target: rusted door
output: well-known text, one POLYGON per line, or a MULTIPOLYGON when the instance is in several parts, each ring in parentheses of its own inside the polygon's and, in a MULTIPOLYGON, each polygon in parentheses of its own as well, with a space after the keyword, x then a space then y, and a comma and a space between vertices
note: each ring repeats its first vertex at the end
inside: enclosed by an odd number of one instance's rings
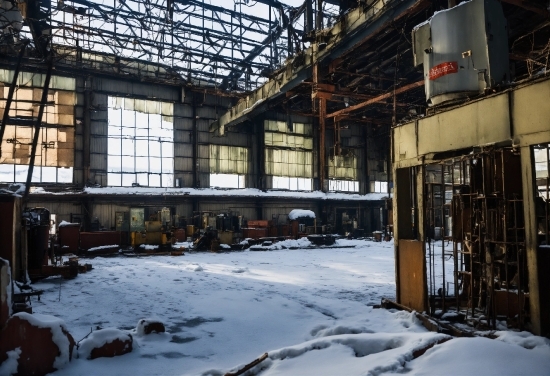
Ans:
POLYGON ((399 287, 397 290, 399 293, 398 302, 419 312, 427 311, 427 298, 426 275, 425 259, 422 241, 403 239, 399 240, 397 266, 399 287))

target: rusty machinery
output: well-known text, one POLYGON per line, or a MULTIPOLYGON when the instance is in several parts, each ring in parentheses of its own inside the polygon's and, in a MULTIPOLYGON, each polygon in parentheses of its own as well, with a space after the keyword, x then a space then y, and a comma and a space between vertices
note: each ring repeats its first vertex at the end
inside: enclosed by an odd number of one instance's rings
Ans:
MULTIPOLYGON (((142 245, 156 245, 162 247, 170 247, 172 243, 176 241, 176 228, 173 221, 174 217, 172 216, 170 208, 164 208, 157 210, 147 211, 148 216, 146 217, 146 208, 130 208, 130 220, 129 225, 131 242, 132 247, 138 247, 142 245)), ((121 217, 123 222, 125 217, 121 217)), ((175 225, 179 226, 179 223, 175 225)))
POLYGON ((426 166, 424 179, 425 219, 424 227, 427 239, 427 272, 430 313, 454 310, 476 326, 496 328, 496 320, 506 320, 510 326, 523 328, 529 313, 527 304, 529 293, 526 258, 521 178, 521 166, 519 154, 512 149, 490 150, 460 158, 444 161, 439 164, 426 166), (445 268, 453 268, 451 281, 445 279, 445 268))

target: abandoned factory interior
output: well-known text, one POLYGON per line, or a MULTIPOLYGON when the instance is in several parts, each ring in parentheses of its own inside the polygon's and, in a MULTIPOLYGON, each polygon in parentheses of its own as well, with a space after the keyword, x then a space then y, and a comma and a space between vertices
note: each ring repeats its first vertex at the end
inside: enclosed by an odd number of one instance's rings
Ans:
POLYGON ((0 375, 151 374, 174 375, 363 375, 399 373, 456 375, 470 373, 549 375, 550 365, 550 1, 544 0, 61 0, 0 0, 0 375))

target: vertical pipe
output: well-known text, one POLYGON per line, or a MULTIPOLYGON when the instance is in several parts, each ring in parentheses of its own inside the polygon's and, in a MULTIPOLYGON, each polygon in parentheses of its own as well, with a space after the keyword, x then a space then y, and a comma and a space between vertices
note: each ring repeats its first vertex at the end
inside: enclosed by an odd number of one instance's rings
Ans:
POLYGON ((53 67, 53 57, 50 55, 48 58, 48 69, 47 71, 39 109, 38 116, 36 120, 33 138, 31 153, 24 195, 23 200, 24 202, 28 198, 32 177, 33 172, 37 146, 42 120, 44 109, 47 99, 48 94, 51 75, 53 67))

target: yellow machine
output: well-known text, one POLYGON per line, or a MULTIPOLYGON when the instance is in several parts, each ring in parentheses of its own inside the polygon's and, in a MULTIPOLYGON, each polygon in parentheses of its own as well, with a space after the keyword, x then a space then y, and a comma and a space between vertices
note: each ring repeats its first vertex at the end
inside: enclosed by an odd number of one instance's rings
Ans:
POLYGON ((137 247, 143 244, 156 245, 162 246, 170 244, 172 239, 171 226, 171 216, 169 208, 164 208, 149 217, 150 220, 144 222, 144 231, 135 231, 131 232, 131 243, 132 247, 137 247))

